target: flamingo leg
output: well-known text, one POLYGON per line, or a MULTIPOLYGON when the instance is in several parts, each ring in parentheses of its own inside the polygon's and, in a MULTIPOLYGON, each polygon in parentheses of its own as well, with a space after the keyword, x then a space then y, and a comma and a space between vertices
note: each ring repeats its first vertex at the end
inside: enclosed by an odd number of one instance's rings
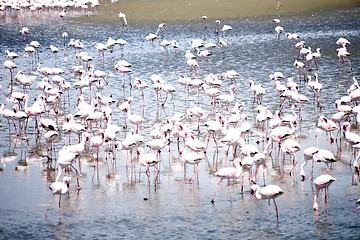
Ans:
POLYGON ((269 220, 271 224, 271 212, 270 199, 268 199, 269 209, 269 220))
POLYGON ((222 181, 224 179, 220 179, 220 180, 217 185, 212 199, 211 202, 214 203, 215 194, 216 194, 218 187, 222 181))
POLYGON ((49 205, 45 215, 45 218, 47 218, 47 214, 49 210, 52 203, 53 199, 55 195, 54 193, 49 203, 49 205))
POLYGON ((230 188, 230 181, 228 178, 228 190, 230 198, 231 203, 232 201, 232 200, 230 188))

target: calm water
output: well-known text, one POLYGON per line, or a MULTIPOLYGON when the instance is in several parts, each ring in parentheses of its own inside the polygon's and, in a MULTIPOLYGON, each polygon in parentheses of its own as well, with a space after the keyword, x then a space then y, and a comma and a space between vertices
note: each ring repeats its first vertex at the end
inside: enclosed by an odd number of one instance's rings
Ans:
MULTIPOLYGON (((225 181, 219 188, 213 205, 211 201, 218 179, 212 174, 223 165, 227 147, 220 144, 216 154, 214 142, 210 141, 206 162, 200 163, 199 180, 193 184, 185 181, 193 172, 192 166, 185 168, 179 159, 176 143, 162 152, 158 186, 154 187, 153 170, 149 184, 143 168, 140 177, 138 171, 132 177, 126 169, 126 153, 118 151, 115 157, 116 164, 105 160, 105 147, 101 148, 100 157, 99 177, 93 177, 93 163, 88 161, 89 151, 82 155, 82 176, 80 180, 81 190, 77 192, 74 174, 68 196, 63 196, 61 209, 62 219, 58 218, 57 198, 55 198, 47 219, 43 217, 52 194, 48 187, 54 180, 57 173, 46 168, 44 153, 46 145, 43 133, 34 135, 34 118, 29 121, 27 142, 15 137, 13 125, 10 136, 6 119, 2 120, 0 147, 2 158, 2 170, 0 174, 0 233, 3 239, 35 238, 78 239, 121 238, 228 239, 232 238, 309 239, 358 239, 360 235, 360 215, 354 203, 360 196, 359 182, 353 168, 349 166, 350 150, 343 137, 331 146, 327 143, 325 133, 316 131, 316 124, 320 114, 329 117, 336 112, 334 101, 344 95, 352 83, 352 77, 359 77, 360 47, 360 9, 338 11, 331 16, 317 13, 309 17, 294 17, 281 19, 285 32, 297 33, 312 49, 321 48, 322 57, 318 62, 319 81, 323 84, 320 109, 311 102, 302 106, 302 122, 298 122, 295 137, 301 144, 302 150, 296 153, 299 163, 294 177, 288 176, 291 166, 288 155, 283 166, 275 153, 267 157, 266 184, 278 184, 286 193, 277 199, 280 221, 277 225, 275 212, 272 204, 272 224, 269 223, 268 203, 254 198, 250 193, 250 184, 246 176, 244 180, 244 193, 240 192, 241 180, 230 186, 234 202, 230 202, 225 181), (304 149, 310 146, 332 150, 338 161, 332 167, 329 174, 337 179, 330 187, 327 211, 313 211, 314 186, 310 180, 302 182, 299 174, 304 149), (336 41, 340 37, 346 37, 351 43, 348 48, 353 69, 337 67, 336 41)), ((35 96, 41 93, 35 86, 42 78, 28 57, 23 55, 23 48, 32 40, 38 40, 43 46, 38 50, 41 67, 60 67, 67 72, 62 76, 73 84, 75 80, 71 68, 79 63, 75 61, 74 50, 68 47, 64 49, 61 34, 66 30, 70 38, 79 39, 84 43, 85 49, 94 59, 92 63, 96 69, 110 73, 108 79, 114 99, 119 100, 129 96, 133 96, 132 112, 143 115, 147 122, 140 132, 148 141, 151 127, 155 122, 164 123, 166 118, 197 104, 195 89, 190 95, 190 101, 186 101, 183 87, 178 81, 179 72, 190 77, 190 70, 184 57, 185 51, 190 49, 191 40, 199 38, 217 43, 213 23, 204 31, 201 22, 179 22, 168 24, 161 39, 177 40, 180 46, 175 55, 169 47, 166 58, 163 49, 144 40, 147 35, 156 31, 158 23, 146 25, 130 23, 127 29, 121 28, 118 23, 107 24, 83 23, 72 20, 56 21, 50 18, 51 24, 36 22, 25 23, 20 20, 0 21, 0 36, 1 62, 6 61, 5 50, 11 50, 22 56, 15 60, 19 70, 35 77, 32 88, 35 96), (135 89, 130 90, 128 75, 125 89, 121 86, 123 75, 114 71, 115 62, 124 59, 132 64, 131 79, 139 78, 151 85, 149 77, 156 73, 178 89, 167 101, 164 108, 155 105, 155 92, 151 86, 145 92, 145 105, 135 89), (105 52, 105 62, 101 62, 93 42, 105 43, 108 37, 125 39, 129 44, 123 48, 123 56, 118 46, 113 53, 105 52), (17 32, 24 26, 28 26, 31 31, 27 40, 17 32), (55 58, 49 48, 52 43, 61 50, 55 58)), ((286 77, 295 77, 302 93, 312 100, 312 93, 304 84, 300 84, 297 72, 292 65, 298 53, 286 37, 276 40, 271 19, 264 18, 257 21, 241 21, 221 22, 233 26, 228 39, 226 49, 215 49, 210 64, 202 63, 197 75, 201 80, 210 73, 219 75, 226 70, 236 70, 241 75, 237 80, 239 91, 236 96, 236 102, 246 102, 244 110, 254 127, 250 142, 254 145, 257 139, 256 111, 248 80, 263 84, 267 91, 262 103, 273 112, 279 108, 280 101, 269 74, 280 70, 286 77)), ((9 71, 3 68, 0 72, 1 100, 9 110, 13 105, 9 100, 9 71)), ((75 113, 78 91, 71 88, 71 100, 62 105, 59 123, 63 121, 64 114, 75 113)), ((206 112, 201 122, 212 118, 210 98, 200 91, 200 104, 206 112)), ((120 126, 124 125, 123 113, 116 109, 114 103, 112 121, 120 126)), ((325 165, 315 163, 314 176, 326 173, 325 165)), ((220 90, 227 94, 230 82, 225 80, 220 90)), ((65 144, 61 137, 56 143, 56 152, 65 144)), ((128 129, 118 135, 118 140, 123 140, 128 129)), ((196 119, 188 123, 191 128, 196 129, 196 119)), ((267 142, 260 141, 259 149, 263 149, 267 142)), ((201 141, 206 128, 201 125, 201 141)), ((291 113, 287 105, 282 114, 291 113)), ((71 140, 72 145, 78 141, 74 135, 71 140)), ((13 91, 22 91, 20 86, 15 86, 13 91)), ((164 102, 165 94, 161 92, 160 99, 164 102)), ((106 86, 102 94, 109 95, 106 86)), ((309 174, 310 168, 309 164, 304 170, 309 174)))

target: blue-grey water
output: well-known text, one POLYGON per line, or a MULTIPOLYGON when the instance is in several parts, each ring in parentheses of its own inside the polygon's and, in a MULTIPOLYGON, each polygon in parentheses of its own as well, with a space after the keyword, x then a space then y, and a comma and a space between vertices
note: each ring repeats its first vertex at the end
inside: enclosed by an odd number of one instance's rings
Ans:
MULTIPOLYGON (((280 100, 269 75, 277 71, 283 72, 285 78, 294 77, 299 86, 299 91, 307 96, 311 102, 302 105, 302 121, 298 121, 294 137, 301 145, 301 150, 295 154, 299 161, 294 177, 288 174, 292 166, 288 155, 283 167, 276 151, 266 157, 266 184, 276 184, 286 192, 276 199, 280 221, 276 224, 275 208, 271 202, 271 224, 269 223, 268 202, 256 199, 250 193, 250 182, 244 177, 244 192, 241 194, 241 179, 230 186, 233 202, 229 200, 226 180, 221 184, 214 203, 210 202, 219 179, 212 174, 224 165, 226 146, 220 143, 218 153, 211 139, 206 155, 207 161, 201 162, 198 180, 193 184, 184 180, 192 175, 192 166, 185 167, 179 158, 175 139, 171 136, 173 143, 162 151, 158 185, 154 185, 154 173, 152 169, 149 184, 143 167, 140 175, 136 164, 135 176, 126 166, 127 158, 126 153, 119 150, 106 159, 104 145, 100 150, 100 163, 98 176, 93 177, 93 162, 88 162, 90 151, 86 149, 81 158, 80 192, 76 187, 76 179, 73 172, 69 193, 61 198, 61 220, 58 216, 58 199, 56 195, 46 219, 44 216, 52 194, 48 187, 55 179, 57 173, 56 160, 51 165, 52 170, 46 166, 46 144, 43 131, 36 133, 34 117, 29 120, 27 131, 27 142, 15 135, 15 129, 12 124, 10 130, 6 119, 2 118, 0 149, 2 160, 0 176, 0 239, 101 239, 128 238, 217 239, 360 239, 360 212, 356 210, 355 201, 360 198, 360 192, 358 176, 350 164, 351 149, 341 134, 332 146, 327 142, 325 132, 318 132, 316 126, 319 116, 324 115, 329 118, 336 112, 335 100, 346 95, 354 77, 359 78, 360 50, 360 8, 333 12, 331 15, 319 12, 312 15, 280 18, 285 32, 297 33, 312 49, 321 48, 322 58, 317 61, 319 80, 323 85, 321 99, 322 109, 313 103, 313 92, 299 80, 298 71, 292 66, 298 52, 284 34, 277 41, 273 28, 272 19, 264 18, 255 20, 222 21, 221 25, 230 24, 233 28, 227 39, 222 32, 220 37, 227 41, 227 48, 215 48, 210 63, 204 62, 198 71, 198 78, 203 79, 210 73, 218 75, 229 70, 235 70, 241 75, 237 80, 239 90, 235 101, 246 103, 243 112, 247 114, 254 127, 249 142, 255 145, 257 140, 256 107, 249 84, 249 79, 262 84, 267 89, 262 104, 274 112, 279 108, 280 100), (332 150, 337 160, 328 173, 337 179, 330 187, 326 211, 319 202, 319 212, 312 211, 315 188, 311 180, 300 181, 300 165, 303 161, 303 150, 311 146, 332 150), (337 47, 336 42, 341 36, 347 38, 351 43, 348 47, 352 69, 347 64, 343 69, 338 67, 337 47)), ((142 114, 147 122, 139 131, 147 140, 151 140, 149 133, 154 122, 165 124, 166 118, 197 104, 196 90, 191 91, 190 100, 186 100, 184 88, 178 81, 178 75, 192 76, 184 55, 186 50, 190 50, 191 40, 200 39, 217 43, 213 22, 208 24, 208 29, 203 29, 201 22, 169 22, 160 40, 177 40, 179 47, 174 56, 170 46, 165 57, 164 49, 145 40, 146 35, 156 32, 158 23, 144 24, 129 24, 128 28, 122 28, 119 23, 103 24, 79 22, 75 20, 50 18, 46 21, 27 21, 5 18, 0 21, 0 63, 6 60, 5 50, 13 51, 21 55, 15 62, 17 66, 14 75, 20 70, 33 77, 32 91, 26 90, 30 97, 29 105, 33 103, 32 93, 36 96, 41 93, 36 86, 43 77, 36 69, 36 61, 23 54, 25 46, 33 40, 39 41, 42 46, 38 49, 41 67, 59 67, 65 70, 64 78, 74 85, 75 79, 71 66, 82 64, 75 60, 75 49, 66 46, 71 38, 78 39, 85 45, 84 51, 88 52, 94 59, 91 63, 96 69, 107 72, 113 98, 119 100, 129 96, 133 96, 132 113, 142 114), (177 92, 169 97, 163 109, 155 104, 155 94, 149 78, 152 74, 157 74, 177 88, 177 92), (125 90, 122 86, 123 75, 113 69, 118 60, 125 60, 132 64, 131 80, 139 78, 151 86, 145 90, 144 103, 136 89, 130 89, 127 74, 125 90), (109 37, 126 40, 128 44, 121 49, 117 46, 112 54, 106 50, 103 64, 93 42, 105 43, 109 37), (31 30, 26 40, 18 31, 25 25, 31 30), (50 44, 58 46, 60 50, 56 57, 50 50, 50 44), (70 34, 64 46, 63 32, 70 34)), ((75 112, 78 90, 71 88, 70 101, 63 94, 58 123, 60 128, 66 114, 75 112)), ((2 67, 0 72, 1 100, 9 110, 14 105, 9 98, 10 71, 2 67)), ((211 117, 211 99, 200 90, 200 105, 207 113, 201 119, 202 123, 211 117)), ((124 123, 123 113, 112 104, 112 122, 122 127, 124 123)), ((69 144, 68 137, 61 132, 61 137, 55 143, 55 153, 65 145, 69 144)), ((315 163, 314 177, 327 173, 325 164, 315 163)), ((225 80, 220 90, 227 94, 230 81, 225 80)), ((184 121, 190 128, 196 129, 196 120, 184 121)), ((124 139, 128 128, 116 136, 119 141, 124 139)), ((201 125, 199 139, 203 140, 206 127, 201 125)), ((260 139, 259 149, 263 150, 267 140, 260 139)), ((290 107, 286 104, 282 114, 290 113, 290 107)), ((13 91, 23 91, 19 84, 15 84, 13 91)), ((71 144, 77 143, 77 137, 72 133, 71 144)), ((109 96, 106 85, 101 94, 109 96)), ((159 101, 164 101, 165 93, 161 92, 159 101)), ((311 168, 308 163, 305 169, 308 176, 311 168)), ((263 185, 262 175, 257 183, 263 185)), ((221 110, 224 116, 228 117, 228 112, 221 110)), ((49 118, 56 118, 52 110, 49 118)), ((357 125, 353 117, 352 124, 357 125)))

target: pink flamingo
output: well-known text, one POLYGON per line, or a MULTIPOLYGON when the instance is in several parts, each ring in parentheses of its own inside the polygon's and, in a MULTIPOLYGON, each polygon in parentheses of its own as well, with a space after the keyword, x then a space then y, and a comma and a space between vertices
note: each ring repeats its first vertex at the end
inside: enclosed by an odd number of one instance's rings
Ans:
POLYGON ((142 165, 143 166, 147 168, 146 171, 146 175, 147 173, 149 184, 150 182, 150 174, 149 169, 150 167, 154 167, 156 170, 157 171, 155 181, 155 187, 157 184, 157 180, 160 172, 157 166, 160 161, 156 156, 155 154, 151 153, 144 153, 144 149, 142 147, 139 147, 138 149, 137 147, 137 151, 139 158, 140 169, 142 165))
POLYGON ((68 177, 64 177, 62 182, 58 181, 56 181, 49 186, 51 187, 49 187, 53 194, 53 195, 49 203, 49 205, 45 215, 45 219, 46 218, 54 197, 55 195, 59 195, 59 220, 61 217, 60 211, 61 203, 61 195, 68 193, 69 188, 70 178, 68 177))
POLYGON ((327 171, 329 171, 329 167, 328 165, 332 163, 336 162, 335 156, 328 150, 324 149, 320 149, 314 154, 313 155, 313 160, 316 162, 324 162, 327 168, 327 171))
POLYGON ((302 178, 302 180, 303 182, 306 178, 304 168, 307 164, 308 161, 311 160, 311 167, 310 178, 308 179, 312 180, 313 171, 313 167, 314 161, 313 157, 317 152, 318 154, 319 148, 315 147, 310 147, 306 149, 305 149, 303 153, 304 157, 304 162, 301 166, 300 168, 301 168, 300 174, 302 178))
POLYGON ((200 170, 198 166, 199 163, 205 160, 204 155, 197 152, 190 151, 186 151, 183 147, 180 151, 180 156, 184 163, 187 164, 194 165, 194 170, 193 174, 188 180, 189 182, 197 175, 200 170))
POLYGON ((316 192, 314 198, 314 202, 313 207, 314 211, 317 211, 318 209, 317 199, 319 194, 320 190, 322 191, 322 197, 323 209, 325 204, 326 206, 327 190, 328 188, 336 179, 329 175, 325 174, 323 175, 321 175, 314 180, 314 184, 316 189, 316 192), (324 191, 325 188, 325 193, 324 191))
POLYGON ((267 199, 269 204, 269 219, 271 224, 271 212, 270 199, 274 199, 273 200, 275 206, 277 219, 277 222, 279 222, 278 211, 277 204, 276 206, 275 198, 276 198, 284 193, 284 192, 279 186, 275 185, 268 185, 264 187, 261 188, 259 185, 255 185, 251 186, 251 191, 252 195, 256 197, 258 199, 263 200, 267 199))
POLYGON ((223 168, 216 172, 215 172, 214 176, 216 176, 220 178, 220 180, 217 184, 213 197, 211 201, 213 204, 216 192, 218 188, 218 187, 223 180, 226 179, 228 180, 228 190, 230 198, 231 203, 232 201, 232 199, 230 189, 230 179, 234 179, 234 180, 239 178, 241 174, 242 169, 241 164, 241 160, 240 158, 236 158, 235 157, 234 162, 235 167, 227 167, 223 168))
POLYGON ((321 115, 319 118, 317 126, 322 130, 326 131, 326 133, 327 135, 330 131, 330 141, 333 142, 334 140, 334 138, 332 132, 335 130, 340 130, 336 123, 331 120, 326 118, 325 116, 321 115))
POLYGON ((281 150, 283 153, 285 158, 285 154, 291 154, 293 157, 293 167, 290 172, 290 176, 292 173, 295 169, 295 167, 298 161, 295 154, 296 152, 300 151, 301 147, 299 143, 296 140, 292 139, 288 138, 290 139, 286 139, 281 145, 281 150))
POLYGON ((10 70, 11 80, 11 91, 12 93, 13 77, 13 72, 12 72, 14 68, 17 68, 16 64, 13 62, 9 60, 7 60, 4 62, 4 66, 5 68, 10 70))

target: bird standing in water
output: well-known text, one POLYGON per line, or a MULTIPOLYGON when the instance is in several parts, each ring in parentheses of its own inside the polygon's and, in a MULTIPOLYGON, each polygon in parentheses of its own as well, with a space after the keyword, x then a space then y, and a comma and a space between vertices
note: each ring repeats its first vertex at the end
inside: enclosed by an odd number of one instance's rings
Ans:
POLYGON ((268 199, 269 207, 269 219, 271 224, 271 214, 270 199, 274 199, 273 200, 276 210, 277 222, 279 222, 278 211, 277 204, 276 206, 275 198, 276 198, 284 193, 284 192, 281 188, 276 185, 268 185, 264 187, 261 188, 259 185, 255 185, 251 186, 251 191, 252 195, 261 200, 268 199))
POLYGON ((50 185, 52 186, 49 187, 51 191, 52 190, 53 195, 49 203, 49 205, 45 215, 45 219, 46 218, 54 197, 56 194, 59 195, 59 220, 61 217, 60 211, 61 205, 61 195, 68 193, 69 188, 70 178, 66 176, 65 175, 62 182, 58 181, 56 181, 50 185))
POLYGON ((336 179, 331 176, 327 174, 323 174, 325 175, 321 175, 314 180, 314 184, 316 189, 316 193, 314 197, 314 202, 313 207, 314 211, 317 211, 318 209, 317 199, 319 194, 320 190, 322 191, 322 199, 323 207, 326 206, 327 191, 329 186, 336 180, 336 179), (325 193, 324 191, 325 188, 325 193))

